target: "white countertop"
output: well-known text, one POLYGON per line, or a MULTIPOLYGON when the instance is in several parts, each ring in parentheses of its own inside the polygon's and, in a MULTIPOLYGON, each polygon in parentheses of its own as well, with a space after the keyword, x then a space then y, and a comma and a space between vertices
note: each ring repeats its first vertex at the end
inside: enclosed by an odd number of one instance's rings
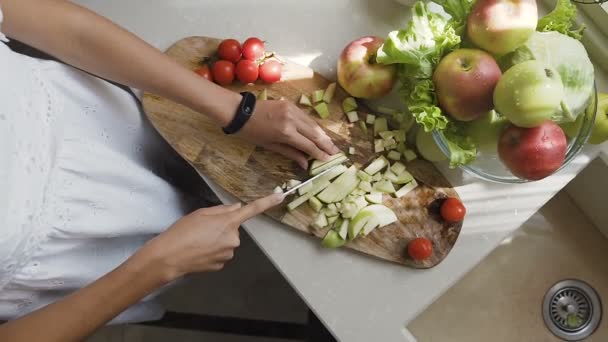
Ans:
MULTIPOLYGON (((332 251, 322 250, 318 241, 291 230, 266 217, 254 218, 243 225, 279 270, 340 341, 404 341, 403 331, 407 323, 475 265, 564 186, 599 153, 597 148, 588 148, 562 172, 541 182, 515 186, 508 186, 477 181, 456 170, 441 169, 461 196, 468 210, 468 215, 456 245, 444 262, 432 269, 423 271, 405 268, 344 250, 332 251)), ((124 26, 160 49, 164 49, 185 36, 198 35, 243 39, 255 35, 266 40, 269 48, 296 62, 309 65, 326 76, 334 78, 336 58, 345 44, 361 35, 374 34, 384 37, 391 30, 405 25, 410 10, 390 0, 357 1, 335 0, 284 1, 268 0, 251 1, 153 0, 78 0, 84 5, 124 26)), ((231 203, 234 199, 216 185, 209 182, 222 201, 231 203)), ((608 91, 608 84, 605 78, 598 81, 601 90, 608 91)))

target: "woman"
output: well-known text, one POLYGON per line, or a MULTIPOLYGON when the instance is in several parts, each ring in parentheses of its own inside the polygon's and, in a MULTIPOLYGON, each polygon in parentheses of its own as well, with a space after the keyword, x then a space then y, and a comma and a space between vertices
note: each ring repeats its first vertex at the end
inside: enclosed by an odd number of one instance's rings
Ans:
MULTIPOLYGON (((241 223, 283 201, 282 195, 273 195, 245 206, 229 205, 201 209, 181 218, 183 196, 158 175, 164 155, 159 152, 162 145, 150 126, 141 118, 136 104, 126 92, 78 69, 165 97, 188 106, 216 121, 219 128, 231 126, 242 100, 241 96, 213 84, 180 66, 141 40, 103 18, 68 1, 50 0, 0 0, 2 33, 52 55, 73 67, 51 61, 42 61, 16 54, 0 42, 0 214, 0 319, 12 320, 0 326, 0 341, 73 341, 82 339, 108 322, 127 322, 157 319, 163 312, 153 300, 155 290, 189 273, 220 270, 233 255, 233 250, 239 245, 238 228, 241 223)), ((308 157, 324 159, 338 150, 321 128, 293 105, 282 101, 258 101, 253 114, 237 134, 253 143, 283 154, 306 168, 308 157)))

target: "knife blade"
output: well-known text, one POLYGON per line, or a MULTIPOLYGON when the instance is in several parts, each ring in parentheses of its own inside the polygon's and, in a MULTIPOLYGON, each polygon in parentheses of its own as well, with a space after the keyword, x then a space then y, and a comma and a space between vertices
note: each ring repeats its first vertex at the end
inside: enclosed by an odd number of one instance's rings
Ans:
POLYGON ((310 183, 324 175, 332 170, 341 164, 332 167, 322 172, 294 187, 284 192, 285 197, 286 196, 296 191, 300 188, 310 183))

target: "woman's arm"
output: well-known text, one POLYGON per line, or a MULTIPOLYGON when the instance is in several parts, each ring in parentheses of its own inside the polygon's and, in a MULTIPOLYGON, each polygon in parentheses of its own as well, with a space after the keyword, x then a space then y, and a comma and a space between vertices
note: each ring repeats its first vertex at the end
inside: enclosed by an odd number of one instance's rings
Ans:
MULTIPOLYGON (((169 58, 139 38, 108 20, 84 8, 67 1, 57 0, 0 0, 4 15, 3 32, 9 36, 19 40, 74 66, 107 79, 153 93, 183 104, 210 117, 223 127, 230 122, 240 101, 240 95, 209 82, 169 58)), ((322 129, 295 106, 282 101, 260 101, 254 116, 240 134, 255 143, 283 154, 299 162, 304 167, 306 163, 305 154, 322 160, 329 154, 337 153, 337 149, 322 129)))
POLYGON ((244 207, 239 205, 223 206, 201 209, 181 219, 165 232, 149 242, 139 251, 120 266, 88 286, 56 302, 16 320, 0 325, 0 341, 11 342, 31 342, 35 341, 56 342, 69 342, 82 340, 133 304, 163 285, 186 274, 194 272, 217 271, 233 257, 233 251, 239 244, 239 227, 242 222, 280 203, 284 197, 279 194, 260 199, 244 207))

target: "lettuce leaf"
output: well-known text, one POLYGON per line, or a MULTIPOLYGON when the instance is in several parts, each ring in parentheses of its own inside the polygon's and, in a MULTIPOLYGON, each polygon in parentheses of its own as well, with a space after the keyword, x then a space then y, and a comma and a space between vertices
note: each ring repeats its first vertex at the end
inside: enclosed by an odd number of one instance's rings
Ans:
POLYGON ((477 150, 474 142, 464 131, 464 127, 455 122, 451 122, 443 133, 443 135, 447 143, 450 153, 450 167, 453 168, 462 165, 468 164, 474 161, 477 154, 477 150))
POLYGON ((450 21, 456 32, 461 36, 464 32, 464 28, 466 24, 468 15, 475 0, 435 0, 433 1, 443 7, 444 11, 451 16, 450 21))
POLYGON ((558 0, 555 8, 545 16, 539 19, 537 25, 537 31, 543 32, 554 31, 567 35, 575 39, 580 40, 582 37, 585 27, 584 25, 577 29, 573 29, 577 12, 576 6, 569 0, 558 0))

